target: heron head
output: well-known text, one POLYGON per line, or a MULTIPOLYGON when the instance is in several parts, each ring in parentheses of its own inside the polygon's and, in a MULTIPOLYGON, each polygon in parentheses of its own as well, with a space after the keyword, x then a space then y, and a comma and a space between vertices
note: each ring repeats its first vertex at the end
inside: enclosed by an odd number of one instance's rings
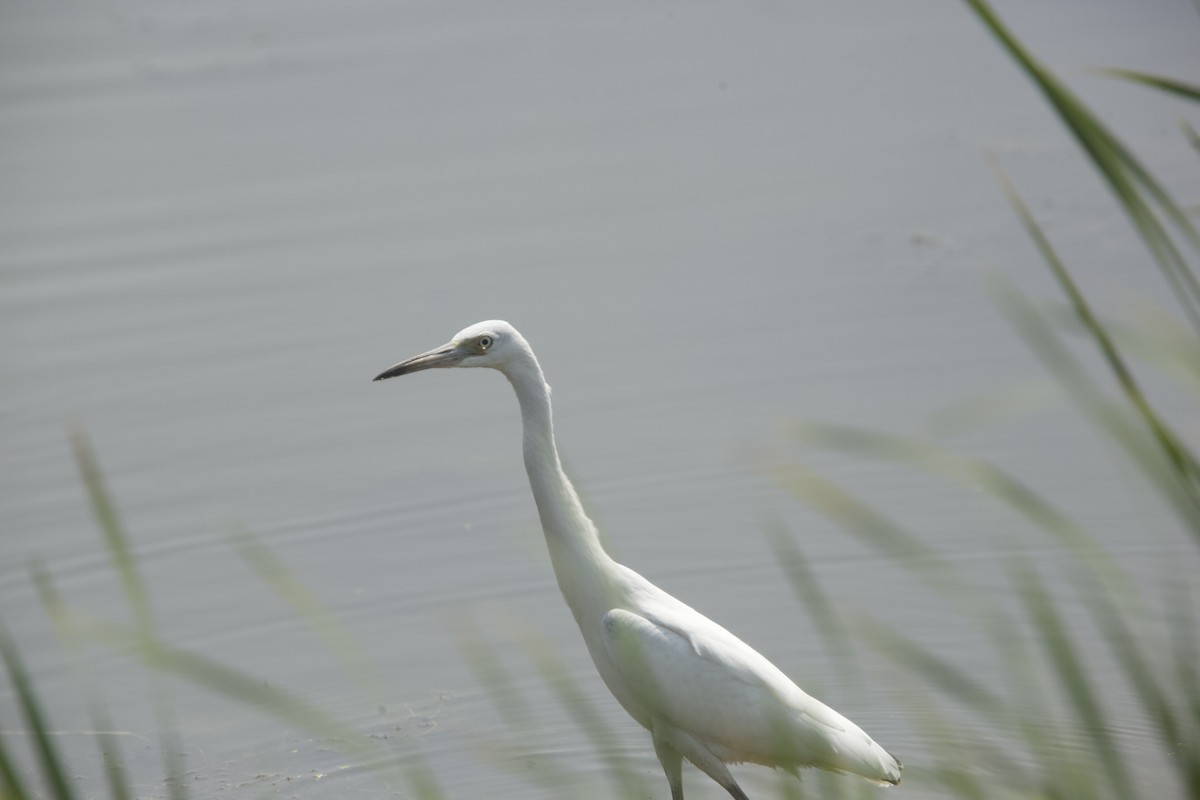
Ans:
POLYGON ((521 336, 509 323, 501 320, 490 320, 477 323, 459 332, 447 344, 395 364, 373 379, 377 381, 431 368, 466 367, 488 367, 503 371, 512 360, 528 348, 521 336))

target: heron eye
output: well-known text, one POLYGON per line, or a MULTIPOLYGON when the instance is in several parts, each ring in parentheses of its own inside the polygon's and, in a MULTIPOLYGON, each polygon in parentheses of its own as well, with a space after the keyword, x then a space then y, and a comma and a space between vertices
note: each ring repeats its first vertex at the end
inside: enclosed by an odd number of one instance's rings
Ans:
POLYGON ((488 336, 483 336, 479 339, 478 344, 482 350, 486 350, 492 345, 493 341, 492 337, 488 336))

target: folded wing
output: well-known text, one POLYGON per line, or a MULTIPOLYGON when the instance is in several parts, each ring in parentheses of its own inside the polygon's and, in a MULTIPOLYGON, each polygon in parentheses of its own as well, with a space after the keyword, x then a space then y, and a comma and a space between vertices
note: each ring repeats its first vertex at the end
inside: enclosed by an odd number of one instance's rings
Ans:
POLYGON ((705 744, 714 755, 726 762, 750 762, 786 768, 810 766, 858 774, 878 782, 897 783, 900 764, 852 722, 803 691, 768 660, 725 629, 684 605, 654 604, 638 613, 623 609, 612 609, 603 617, 605 650, 632 691, 661 720, 705 744))

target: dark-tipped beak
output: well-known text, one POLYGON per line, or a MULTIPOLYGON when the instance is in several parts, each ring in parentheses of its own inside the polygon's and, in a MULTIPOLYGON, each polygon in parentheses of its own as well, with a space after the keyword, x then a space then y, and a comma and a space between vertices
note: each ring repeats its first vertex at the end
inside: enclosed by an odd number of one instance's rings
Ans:
POLYGON ((427 369, 449 367, 456 366, 467 354, 458 347, 452 344, 448 344, 398 363, 379 374, 373 380, 378 381, 427 369))

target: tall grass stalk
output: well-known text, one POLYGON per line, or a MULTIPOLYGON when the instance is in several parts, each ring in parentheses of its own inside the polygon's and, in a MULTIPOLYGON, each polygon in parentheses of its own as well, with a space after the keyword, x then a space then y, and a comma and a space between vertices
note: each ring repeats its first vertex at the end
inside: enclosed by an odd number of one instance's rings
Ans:
POLYGON ((363 646, 299 578, 272 552, 247 531, 239 529, 233 533, 231 540, 238 554, 255 572, 261 581, 273 590, 318 637, 327 651, 337 657, 346 673, 362 692, 376 705, 382 707, 386 691, 386 682, 367 654, 363 646))
MULTIPOLYGON (((510 639, 517 641, 529 663, 577 728, 604 762, 616 797, 637 798, 648 796, 647 782, 634 766, 623 746, 623 738, 606 720, 603 712, 592 700, 542 635, 516 619, 506 618, 499 625, 510 639)), ((510 669, 498 655, 484 633, 472 620, 461 620, 457 630, 460 649, 479 682, 510 729, 516 731, 533 729, 537 723, 510 669)), ((572 772, 566 765, 553 761, 522 772, 522 777, 561 796, 575 794, 585 778, 572 772)))
POLYGON ((131 796, 123 757, 120 750, 116 745, 112 719, 104 705, 99 699, 99 693, 86 666, 82 637, 74 616, 55 588, 50 574, 41 563, 34 563, 31 568, 32 578, 43 606, 50 615, 60 641, 66 644, 78 684, 82 686, 85 693, 89 716, 92 722, 97 746, 101 754, 111 800, 126 800, 131 796))
MULTIPOLYGON (((156 635, 156 626, 148 592, 139 572, 126 536, 123 531, 116 508, 106 488, 101 471, 87 436, 82 429, 78 428, 70 434, 70 441, 81 476, 87 489, 93 512, 104 536, 108 551, 120 578, 120 582, 134 619, 134 629, 138 634, 141 657, 152 663, 157 651, 153 646, 156 635)), ((179 736, 174 706, 169 690, 157 675, 151 674, 150 692, 159 730, 160 747, 169 794, 172 800, 186 800, 188 794, 185 779, 184 749, 179 736)))
MULTIPOLYGON (((985 0, 963 0, 1033 82, 1091 160, 1102 178, 1107 182, 1153 256, 1154 262, 1169 285, 1196 334, 1200 336, 1200 283, 1158 215, 1162 214, 1184 237, 1193 250, 1200 250, 1200 234, 1182 209, 1140 162, 1066 86, 1022 45, 985 0)), ((1182 87, 1184 83, 1172 81, 1173 86, 1182 87)))
MULTIPOLYGON (((115 649, 120 653, 151 668, 153 675, 177 677, 248 708, 253 708, 333 744, 362 767, 375 773, 387 787, 407 784, 415 797, 425 800, 443 800, 437 779, 418 753, 408 755, 408 767, 374 741, 348 727, 295 694, 212 659, 165 642, 156 631, 150 600, 131 546, 85 433, 76 429, 70 438, 94 514, 133 613, 131 625, 100 619, 72 608, 54 587, 49 571, 40 565, 32 566, 32 580, 61 638, 77 657, 85 644, 115 649)), ((53 741, 53 732, 15 644, 0 625, 0 655, 22 711, 49 796, 59 800, 74 800, 65 759, 53 741)), ((371 689, 378 689, 382 683, 373 672, 360 668, 365 661, 349 636, 269 551, 245 536, 237 541, 241 552, 268 584, 285 597, 332 647, 349 648, 347 669, 371 689)), ((165 780, 171 797, 186 797, 187 785, 182 779, 182 741, 163 681, 157 680, 151 691, 159 721, 165 780)), ((119 750, 112 743, 113 723, 90 685, 86 686, 96 743, 105 764, 109 796, 115 800, 132 797, 119 750)), ((44 796, 24 781, 11 753, 0 736, 0 797, 15 800, 44 796)))
MULTIPOLYGON (((51 796, 59 800, 72 800, 75 796, 65 765, 51 738, 51 727, 44 713, 17 647, 4 626, 0 626, 0 658, 4 663, 10 683, 14 690, 20 708, 33 741, 35 754, 51 796)), ((0 772, 7 791, 15 798, 34 796, 27 793, 6 751, 0 746, 0 772)))
MULTIPOLYGON (((811 587, 796 593, 822 631, 843 625, 903 669, 915 686, 925 685, 974 728, 1014 731, 1021 754, 974 747, 966 763, 961 748, 935 741, 955 724, 935 709, 913 722, 917 728, 932 729, 929 769, 911 771, 953 797, 1012 797, 1200 797, 1200 603, 1189 575, 1177 576, 1160 597, 1133 579, 1117 558, 1052 503, 1000 468, 931 443, 842 426, 806 424, 794 430, 797 443, 918 467, 998 501, 1059 546, 1066 582, 1057 581, 1052 593, 1040 569, 1021 556, 1011 557, 1007 573, 1012 595, 1021 600, 1016 616, 982 593, 951 608, 987 632, 1003 685, 988 685, 935 651, 870 618, 850 623, 830 610, 837 606, 811 587), (1167 775, 1138 775, 1132 767, 1139 754, 1129 752, 1117 731, 1128 725, 1115 719, 1092 663, 1097 652, 1106 652, 1157 738, 1167 775), (1069 595, 1085 609, 1099 640, 1069 626, 1062 606, 1069 595), (1038 647, 1028 647, 1026 630, 1038 647)), ((1194 387, 1200 366, 1200 288, 1189 260, 1200 252, 1200 237, 1187 213, 1063 83, 1030 54, 983 0, 964 0, 1038 88, 1113 191, 1183 312, 1184 327, 1159 317, 1149 331, 1102 320, 1003 171, 997 167, 1000 184, 1022 226, 1066 298, 1073 329, 1095 347, 1102 369, 1087 368, 1060 335, 1063 325, 1040 311, 1005 278, 991 278, 995 302, 1082 416, 1111 441, 1162 500, 1190 546, 1186 558, 1200 556, 1200 466, 1194 445, 1175 429, 1142 386, 1126 351, 1140 353, 1194 387)), ((898 523, 802 465, 790 463, 774 471, 778 482, 950 601, 961 597, 970 578, 898 523)), ((935 428, 950 433, 997 417, 1003 403, 976 402, 935 420, 935 428)), ((1179 80, 1111 69, 1105 73, 1196 101, 1200 90, 1179 80)), ((802 564, 792 580, 815 581, 813 571, 802 564)), ((1183 129, 1193 145, 1200 144, 1189 125, 1183 129)), ((769 533, 778 553, 778 532, 769 533)))

